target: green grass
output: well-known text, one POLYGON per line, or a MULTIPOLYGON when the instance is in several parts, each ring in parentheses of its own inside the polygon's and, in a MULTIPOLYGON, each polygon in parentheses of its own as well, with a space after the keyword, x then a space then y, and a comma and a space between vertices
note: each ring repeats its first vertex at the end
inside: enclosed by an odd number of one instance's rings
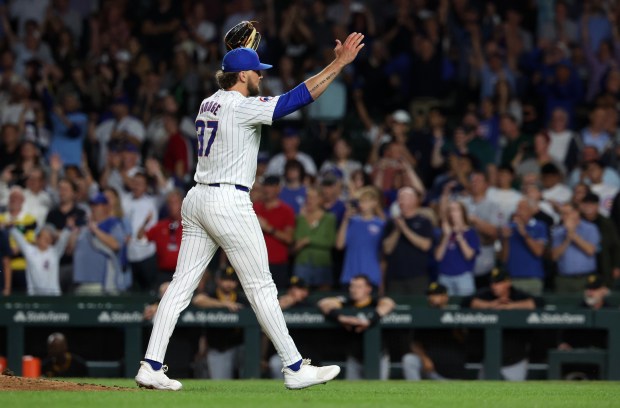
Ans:
MULTIPOLYGON (((166 392, 147 390, 132 392, 106 391, 102 392, 0 392, 0 407, 52 408, 56 407, 71 408, 94 407, 116 408, 191 407, 209 408, 222 407, 230 408, 279 407, 295 408, 360 407, 456 407, 460 408, 471 407, 563 407, 617 407, 620 403, 620 382, 527 382, 521 383, 465 381, 446 382, 364 381, 354 382, 338 381, 298 391, 287 391, 281 381, 260 380, 248 381, 242 380, 234 381, 185 380, 183 392, 166 392)), ((108 385, 136 387, 131 380, 88 379, 78 381, 108 385)))

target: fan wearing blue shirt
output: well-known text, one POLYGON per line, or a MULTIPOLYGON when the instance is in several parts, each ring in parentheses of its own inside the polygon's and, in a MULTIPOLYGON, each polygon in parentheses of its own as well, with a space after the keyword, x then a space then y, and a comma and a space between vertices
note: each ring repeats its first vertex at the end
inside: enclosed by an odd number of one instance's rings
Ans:
POLYGON ((337 249, 345 249, 344 265, 340 282, 344 285, 348 285, 353 276, 362 275, 366 276, 375 287, 380 288, 382 281, 382 274, 380 266, 380 250, 385 222, 382 217, 382 211, 379 192, 374 187, 365 187, 360 190, 359 195, 358 213, 354 215, 355 208, 350 207, 346 212, 342 223, 339 229, 336 242, 337 249))
POLYGON ((543 289, 544 274, 543 255, 548 239, 548 233, 546 225, 533 217, 538 210, 526 200, 521 200, 518 204, 512 223, 501 230, 502 244, 502 259, 506 264, 506 268, 511 278, 514 287, 535 296, 541 296, 543 289))
POLYGON ((305 178, 305 170, 301 162, 295 159, 291 159, 286 162, 284 169, 284 175, 285 183, 280 191, 279 198, 293 209, 296 215, 298 215, 306 200, 306 188, 303 183, 305 178))
POLYGON ((597 272, 597 265, 596 256, 600 242, 600 234, 596 225, 582 219, 580 214, 574 204, 566 203, 561 206, 560 213, 562 225, 552 231, 552 259, 557 262, 558 272, 556 279, 556 291, 560 293, 581 293, 589 275, 597 272))
POLYGON ((54 104, 46 92, 44 100, 47 108, 50 112, 50 119, 52 127, 52 135, 49 152, 51 154, 59 154, 64 165, 72 165, 81 166, 82 160, 82 146, 87 133, 88 123, 88 116, 80 110, 80 100, 76 93, 68 93, 62 96, 60 103, 54 104))
POLYGON ((438 263, 438 282, 447 287, 449 296, 471 296, 475 290, 475 286, 473 273, 475 261, 480 249, 480 241, 477 232, 470 227, 466 209, 462 203, 453 201, 448 204, 447 212, 442 223, 442 232, 440 240, 435 250, 435 258, 438 263))

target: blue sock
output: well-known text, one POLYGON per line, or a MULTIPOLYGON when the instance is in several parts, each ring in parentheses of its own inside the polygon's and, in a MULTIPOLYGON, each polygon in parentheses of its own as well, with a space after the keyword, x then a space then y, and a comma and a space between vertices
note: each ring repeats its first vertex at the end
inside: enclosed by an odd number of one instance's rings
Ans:
POLYGON ((159 362, 153 360, 147 359, 144 360, 148 363, 149 363, 153 370, 157 371, 161 369, 163 364, 159 362))
POLYGON ((299 360, 299 361, 291 365, 290 365, 286 367, 294 371, 299 371, 299 368, 300 370, 302 364, 302 360, 299 360))

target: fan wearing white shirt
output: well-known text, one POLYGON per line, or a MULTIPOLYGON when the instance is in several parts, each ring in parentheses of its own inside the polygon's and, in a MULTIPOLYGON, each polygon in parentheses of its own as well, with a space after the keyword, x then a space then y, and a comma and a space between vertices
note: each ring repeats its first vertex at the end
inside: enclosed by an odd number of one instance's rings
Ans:
POLYGON ((586 173, 591 182, 590 189, 594 193, 599 197, 599 211, 604 217, 609 217, 614 199, 618 192, 618 188, 614 186, 604 183, 603 174, 605 166, 602 161, 598 160, 589 162, 586 168, 586 173))
POLYGON ((317 175, 317 169, 314 160, 306 153, 299 151, 300 138, 297 130, 293 128, 285 128, 282 135, 282 146, 283 152, 275 155, 269 162, 266 172, 267 175, 276 175, 282 177, 284 176, 284 168, 287 160, 294 159, 298 160, 304 167, 306 174, 313 176, 317 175))
MULTIPOLYGON (((50 225, 46 225, 38 233, 36 239, 36 246, 27 242, 22 232, 16 228, 12 228, 10 232, 11 236, 16 242, 27 261, 26 273, 27 289, 28 295, 60 296, 61 292, 59 278, 59 268, 60 260, 68 243, 71 233, 69 229, 64 229, 61 233, 56 243, 53 244, 56 233, 56 229, 50 225)), ((68 225, 74 226, 74 220, 68 221, 68 225)))
POLYGON ((563 164, 570 171, 576 166, 579 158, 579 146, 578 146, 575 132, 568 128, 568 124, 569 118, 567 112, 561 108, 557 108, 553 110, 549 125, 549 129, 548 133, 551 141, 548 152, 553 159, 558 162, 563 164))
POLYGON ((37 225, 44 225, 47 215, 53 204, 52 196, 50 194, 46 189, 46 176, 43 170, 39 167, 35 167, 29 171, 26 181, 26 189, 24 189, 24 195, 25 199, 24 203, 23 210, 33 215, 37 218, 37 225))
MULTIPOLYGON (((581 182, 584 182, 589 185, 591 182, 586 174, 582 174, 582 168, 585 168, 589 162, 600 159, 601 157, 595 146, 584 146, 581 152, 581 159, 580 166, 574 168, 570 175, 569 179, 566 184, 573 188, 581 182)), ((605 184, 620 188, 620 176, 616 170, 609 166, 605 166, 603 172, 603 181, 605 184)))
POLYGON ((145 237, 139 238, 137 233, 142 229, 148 230, 156 224, 158 220, 158 211, 155 198, 147 194, 148 183, 146 173, 138 172, 133 175, 130 182, 131 194, 122 197, 122 206, 128 221, 131 226, 131 237, 127 246, 127 257, 131 265, 134 285, 136 289, 145 290, 155 290, 157 275, 158 274, 155 254, 156 247, 154 242, 149 242, 145 237))
POLYGON ((563 183, 564 177, 560 170, 553 163, 548 163, 541 167, 541 180, 543 187, 542 195, 544 199, 555 205, 565 204, 571 200, 572 196, 572 190, 563 183))
POLYGON ((510 221, 511 216, 515 211, 519 202, 522 198, 522 194, 513 188, 512 184, 514 180, 514 169, 510 166, 500 166, 498 170, 498 187, 490 187, 487 191, 487 199, 495 203, 499 208, 499 213, 496 221, 501 225, 507 225, 510 221))
POLYGON ((99 143, 100 150, 99 159, 99 170, 103 169, 107 161, 108 143, 112 140, 119 140, 123 142, 132 142, 137 145, 141 145, 145 138, 145 129, 143 123, 138 119, 129 115, 129 101, 127 97, 118 97, 113 102, 111 107, 114 117, 103 122, 95 129, 95 136, 99 143))

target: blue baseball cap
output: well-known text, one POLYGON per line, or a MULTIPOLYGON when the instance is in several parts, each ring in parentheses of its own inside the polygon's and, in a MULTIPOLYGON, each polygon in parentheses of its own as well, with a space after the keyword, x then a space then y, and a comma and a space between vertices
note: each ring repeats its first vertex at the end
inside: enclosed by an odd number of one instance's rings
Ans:
POLYGON ((89 203, 92 205, 108 204, 108 202, 107 198, 104 193, 101 193, 101 192, 96 195, 90 198, 89 203))
POLYGON ((236 72, 252 70, 264 70, 272 68, 272 65, 260 63, 258 54, 251 48, 243 48, 234 49, 226 53, 222 61, 222 68, 223 72, 236 72))

